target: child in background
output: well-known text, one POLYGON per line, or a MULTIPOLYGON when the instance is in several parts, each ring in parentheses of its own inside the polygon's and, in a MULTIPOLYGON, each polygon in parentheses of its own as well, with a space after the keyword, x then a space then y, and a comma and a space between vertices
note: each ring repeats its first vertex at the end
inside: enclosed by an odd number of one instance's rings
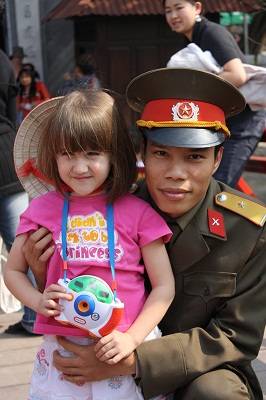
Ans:
POLYGON ((26 64, 20 71, 17 78, 18 84, 17 108, 18 116, 18 126, 22 121, 34 107, 51 97, 46 86, 42 81, 37 79, 38 75, 34 68, 31 64, 26 64))
POLYGON ((174 297, 174 281, 170 264, 164 244, 171 237, 171 232, 162 218, 145 202, 128 193, 136 176, 136 160, 133 147, 121 113, 113 97, 103 91, 75 91, 66 96, 52 99, 35 108, 20 126, 15 147, 15 159, 17 170, 26 189, 32 197, 51 189, 47 193, 35 198, 22 216, 15 241, 10 253, 4 275, 6 284, 11 292, 24 304, 34 309, 38 313, 35 328, 36 332, 44 334, 44 340, 37 354, 30 390, 29 400, 48 400, 71 399, 75 400, 110 399, 143 399, 140 390, 131 376, 117 378, 78 386, 61 379, 61 375, 53 366, 53 351, 59 348, 55 335, 66 336, 75 342, 86 344, 91 341, 85 331, 73 326, 60 324, 55 318, 62 310, 58 299, 70 299, 70 295, 57 282, 62 276, 62 254, 63 232, 61 228, 63 203, 68 200, 67 229, 65 240, 67 247, 67 272, 70 279, 87 274, 99 277, 111 286, 112 278, 109 263, 106 223, 106 210, 108 203, 114 207, 114 247, 118 297, 124 304, 124 314, 116 330, 101 338, 95 345, 96 356, 102 361, 113 364, 126 357, 144 340, 159 337, 157 325, 164 315, 174 297), (56 249, 47 266, 46 288, 42 294, 33 287, 26 277, 27 266, 22 249, 28 234, 42 225, 51 231, 56 249), (152 289, 147 294, 144 284, 144 269, 148 274, 152 289))

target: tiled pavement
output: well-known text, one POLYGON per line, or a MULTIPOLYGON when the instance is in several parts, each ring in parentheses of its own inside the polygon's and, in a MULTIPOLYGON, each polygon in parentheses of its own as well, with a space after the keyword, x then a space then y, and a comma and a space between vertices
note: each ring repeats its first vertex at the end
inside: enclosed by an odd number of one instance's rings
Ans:
MULTIPOLYGON (((15 337, 2 333, 6 327, 10 324, 20 320, 21 313, 15 313, 11 314, 0 314, 0 400, 27 400, 27 395, 28 387, 33 361, 37 347, 41 340, 41 337, 15 337)), ((254 361, 254 366, 264 391, 265 396, 263 397, 266 399, 266 334, 258 358, 254 361)))
POLYGON ((18 321, 21 317, 21 313, 14 313, 10 314, 0 314, 0 400, 26 400, 27 398, 29 380, 31 374, 33 361, 36 353, 36 349, 41 340, 41 337, 22 337, 10 335, 2 333, 8 325, 18 321))

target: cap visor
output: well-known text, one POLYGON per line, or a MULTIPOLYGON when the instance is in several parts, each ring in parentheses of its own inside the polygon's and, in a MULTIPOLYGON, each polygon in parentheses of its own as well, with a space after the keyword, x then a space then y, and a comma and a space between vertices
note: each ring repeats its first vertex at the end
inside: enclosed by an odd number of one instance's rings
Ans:
POLYGON ((222 132, 218 132, 207 129, 197 128, 155 128, 151 129, 142 129, 144 134, 147 139, 158 144, 174 147, 201 148, 209 147, 213 147, 220 144, 224 142, 225 136, 222 132))

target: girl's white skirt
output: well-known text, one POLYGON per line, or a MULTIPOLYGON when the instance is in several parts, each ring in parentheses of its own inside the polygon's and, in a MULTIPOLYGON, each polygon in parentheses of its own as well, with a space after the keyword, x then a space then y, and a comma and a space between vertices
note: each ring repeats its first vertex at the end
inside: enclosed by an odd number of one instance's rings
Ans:
MULTIPOLYGON (((42 343, 40 346, 36 356, 30 387, 29 400, 144 400, 140 389, 136 384, 132 376, 118 376, 102 381, 85 383, 82 387, 62 379, 62 373, 55 368, 53 364, 53 353, 56 349, 65 357, 73 355, 60 346, 55 336, 45 335, 42 343)), ((75 343, 86 345, 93 342, 91 339, 82 337, 68 337, 67 339, 75 343)), ((145 340, 149 340, 157 338, 161 336, 159 329, 155 328, 145 340)), ((162 397, 156 399, 162 399, 162 397)))

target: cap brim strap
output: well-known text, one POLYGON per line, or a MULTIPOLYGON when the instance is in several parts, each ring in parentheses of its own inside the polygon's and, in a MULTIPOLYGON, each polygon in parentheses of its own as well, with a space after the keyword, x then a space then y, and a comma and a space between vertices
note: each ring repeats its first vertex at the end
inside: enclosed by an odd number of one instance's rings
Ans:
POLYGON ((228 128, 222 123, 219 121, 153 121, 137 120, 136 124, 140 127, 151 128, 172 127, 179 127, 188 128, 192 127, 199 128, 212 128, 218 131, 220 130, 224 132, 226 136, 230 137, 230 132, 228 128))

